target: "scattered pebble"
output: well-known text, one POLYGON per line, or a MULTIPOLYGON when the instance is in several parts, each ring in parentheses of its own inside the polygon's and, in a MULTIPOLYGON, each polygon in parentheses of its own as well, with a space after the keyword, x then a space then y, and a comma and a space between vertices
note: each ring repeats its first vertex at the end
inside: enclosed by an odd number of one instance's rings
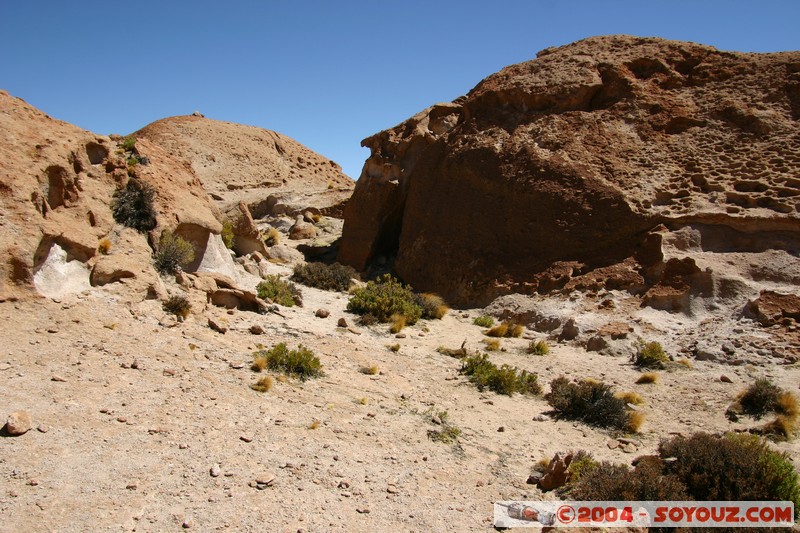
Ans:
POLYGON ((66 382, 67 380, 63 377, 59 375, 54 375, 51 377, 51 381, 58 382, 66 382))
POLYGON ((339 327, 346 328, 350 327, 349 326, 345 318, 344 319, 343 317, 338 320, 337 325, 339 327))
POLYGON ((240 440, 241 440, 246 443, 249 443, 253 441, 254 439, 255 438, 251 435, 248 435, 244 434, 240 436, 240 440))
POLYGON ((262 326, 258 325, 253 325, 249 328, 249 332, 254 335, 260 335, 264 334, 265 331, 262 326))
POLYGON ((360 514, 368 514, 371 512, 369 508, 367 507, 359 507, 355 510, 360 514))
POLYGON ((330 311, 329 310, 324 308, 321 308, 316 310, 315 315, 317 318, 326 318, 330 315, 330 311))
POLYGON ((211 477, 215 477, 215 478, 219 476, 221 472, 218 464, 213 464, 215 465, 212 465, 209 472, 211 476, 211 477))
POLYGON ((733 383, 732 379, 726 375, 721 375, 719 379, 720 379, 721 382, 729 383, 733 383))
POLYGON ((41 433, 46 433, 49 431, 49 427, 42 424, 39 424, 37 428, 37 432, 38 431, 41 433))
POLYGON ((497 430, 497 432, 505 432, 505 430, 504 426, 500 426, 497 430))

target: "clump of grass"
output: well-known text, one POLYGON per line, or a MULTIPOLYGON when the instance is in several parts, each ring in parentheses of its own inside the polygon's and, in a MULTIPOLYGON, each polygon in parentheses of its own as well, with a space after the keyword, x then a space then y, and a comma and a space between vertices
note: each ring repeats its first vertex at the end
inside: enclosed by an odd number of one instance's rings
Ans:
POLYGON ((347 310, 362 315, 369 313, 373 315, 381 322, 388 322, 393 315, 404 315, 409 326, 415 324, 422 314, 422 309, 416 302, 414 294, 411 289, 386 273, 385 275, 374 281, 370 281, 364 286, 353 290, 347 305, 347 310))
POLYGON ((234 224, 227 218, 222 221, 222 228, 221 237, 223 242, 227 249, 233 249, 235 243, 234 224))
POLYGON ((461 434, 461 429, 450 425, 445 425, 440 429, 428 430, 427 434, 429 439, 435 442, 438 442, 446 444, 451 444, 457 441, 461 434))
POLYGON ((273 386, 273 379, 269 376, 263 376, 255 383, 250 385, 250 388, 258 392, 266 392, 270 390, 273 386))
POLYGON ((633 362, 638 367, 650 368, 657 369, 664 368, 665 364, 669 360, 660 343, 654 341, 646 343, 640 340, 638 343, 636 352, 633 356, 633 362))
POLYGON ((637 384, 654 384, 658 381, 659 375, 654 372, 648 372, 643 374, 634 382, 637 384))
POLYGON ((321 424, 321 422, 317 419, 315 419, 309 424, 308 429, 310 430, 314 430, 319 428, 321 424))
POLYGON ((477 317, 473 320, 473 324, 481 327, 488 328, 492 327, 494 323, 494 319, 488 315, 482 315, 477 317))
POLYGON ((461 373, 469 377, 469 380, 477 386, 479 390, 489 389, 500 394, 511 396, 516 392, 524 394, 537 395, 541 393, 541 387, 538 382, 538 376, 534 373, 530 373, 505 364, 499 367, 490 361, 487 354, 475 354, 465 358, 462 362, 461 373))
POLYGON ((120 141, 119 145, 123 150, 128 151, 133 151, 135 148, 136 138, 132 136, 127 136, 120 141))
POLYGON ((162 274, 174 274, 182 267, 194 260, 195 254, 193 246, 187 241, 181 237, 173 234, 170 231, 166 230, 161 233, 159 241, 158 249, 154 257, 154 266, 157 271, 162 274))
POLYGON ((398 342, 394 344, 386 346, 388 347, 390 351, 395 352, 399 352, 401 346, 398 342))
POLYGON ((115 191, 111 202, 112 215, 115 221, 143 233, 153 230, 157 225, 154 201, 156 195, 154 187, 131 177, 124 188, 115 191))
POLYGON ((379 373, 379 369, 378 365, 374 364, 368 366, 364 366, 360 368, 360 372, 363 374, 370 375, 376 375, 379 373))
POLYGON ((269 350, 260 350, 254 353, 254 362, 253 367, 269 368, 271 370, 281 372, 286 375, 298 378, 304 381, 309 378, 319 377, 322 373, 320 360, 310 350, 301 344, 296 350, 289 350, 285 343, 279 343, 269 350), (263 359, 263 363, 258 360, 263 359))
POLYGON ((163 310, 185 319, 189 315, 191 308, 191 304, 185 296, 181 295, 173 295, 163 302, 162 306, 163 310))
POLYGON ((366 397, 362 397, 357 400, 357 402, 361 405, 368 405, 369 403, 369 399, 366 397))
POLYGON ((462 344, 460 348, 456 349, 449 348, 442 346, 437 347, 436 351, 442 354, 459 359, 463 359, 468 355, 467 351, 465 347, 466 343, 466 339, 462 344))
POLYGON ((644 402, 644 398, 636 392, 629 391, 629 392, 616 392, 614 396, 622 400, 627 404, 640 405, 644 402))
POLYGON ((689 359, 685 358, 682 358, 678 360, 677 359, 676 363, 690 369, 694 368, 692 363, 689 359))
POLYGON ((108 255, 112 247, 112 244, 110 240, 106 238, 103 239, 98 242, 98 251, 103 255, 108 255))
POLYGON ((512 337, 516 338, 521 336, 524 331, 524 327, 522 325, 507 321, 505 321, 500 324, 492 328, 485 332, 485 335, 492 337, 512 337))
POLYGON ((263 242, 264 242, 266 246, 271 247, 276 245, 280 243, 281 236, 280 232, 274 227, 270 227, 266 234, 263 238, 263 242))
POLYGON ((590 425, 625 431, 635 432, 642 423, 641 413, 634 417, 635 412, 628 408, 625 401, 615 396, 608 385, 601 382, 582 380, 575 383, 562 376, 553 380, 550 385, 552 390, 545 395, 545 399, 562 418, 581 421, 590 425))
POLYGON ((301 294, 299 290, 293 283, 285 281, 278 274, 269 275, 261 282, 257 285, 257 293, 259 298, 264 299, 269 299, 276 304, 286 307, 291 307, 301 302, 301 294))
POLYGON ((534 355, 539 355, 541 356, 549 354, 549 347, 546 341, 539 339, 541 340, 531 341, 527 349, 527 353, 534 355))
POLYGON ((778 415, 771 421, 767 423, 756 431, 758 433, 768 437, 773 440, 780 441, 786 441, 790 440, 796 435, 797 427, 796 417, 794 417, 783 415, 778 415))
POLYGON ((135 166, 139 164, 139 160, 136 155, 131 155, 126 159, 126 163, 129 169, 133 169, 135 166))
POLYGON ((486 351, 496 351, 500 349, 501 343, 500 339, 484 339, 483 342, 485 346, 486 351))
POLYGON ((400 314, 395 314, 390 317, 391 324, 390 329, 390 333, 396 334, 400 332, 407 324, 407 316, 400 314))
POLYGON ((432 293, 416 294, 416 303, 422 308, 422 318, 429 319, 441 319, 448 312, 449 308, 444 299, 437 295, 432 293))
POLYGON ((267 366, 267 358, 263 356, 255 356, 253 362, 250 367, 252 371, 256 372, 260 372, 264 370, 267 366))
POLYGON ((352 267, 343 265, 336 263, 330 265, 322 263, 306 263, 295 266, 293 274, 291 279, 305 285, 325 290, 329 290, 343 292, 347 292, 352 284, 352 279, 360 279, 359 275, 352 267))

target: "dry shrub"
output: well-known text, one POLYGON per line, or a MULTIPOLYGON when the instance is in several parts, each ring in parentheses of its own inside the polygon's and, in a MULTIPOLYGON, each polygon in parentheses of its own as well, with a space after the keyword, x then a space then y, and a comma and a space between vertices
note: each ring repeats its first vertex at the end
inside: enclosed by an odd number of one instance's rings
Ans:
POLYGON ((103 239, 98 242, 98 251, 103 255, 108 255, 112 247, 112 244, 110 240, 106 238, 103 239))
POLYGON ((633 361, 636 366, 648 368, 663 368, 669 359, 660 343, 656 342, 652 342, 646 343, 640 340, 637 347, 637 351, 633 356, 633 361))
POLYGON ((386 346, 393 352, 399 352, 401 346, 399 343, 395 343, 395 344, 386 346))
POLYGON ((396 334, 400 332, 407 324, 407 316, 399 314, 395 314, 390 317, 391 324, 390 329, 390 333, 396 334))
POLYGON ((422 318, 429 319, 442 319, 450 308, 441 297, 432 293, 424 293, 416 295, 417 304, 422 308, 422 318))
POLYGON ((642 421, 642 416, 632 416, 633 411, 627 407, 626 402, 616 397, 611 391, 611 387, 603 383, 585 380, 574 383, 562 376, 553 380, 551 384, 551 391, 545 395, 545 399, 562 418, 581 421, 590 425, 626 431, 635 432, 642 421))
POLYGON ((112 215, 115 221, 143 233, 153 230, 157 224, 154 202, 156 194, 155 189, 147 183, 131 178, 123 189, 119 189, 114 192, 111 204, 112 215))
POLYGON ((250 385, 250 388, 258 392, 266 392, 270 390, 273 386, 273 379, 269 376, 263 376, 255 383, 250 385))
POLYGON ((780 388, 765 378, 757 378, 754 383, 739 395, 736 402, 728 408, 726 415, 732 420, 737 420, 740 415, 744 414, 759 419, 769 413, 774 413, 782 415, 788 419, 796 419, 800 410, 797 399, 793 394, 780 388))
POLYGON ((485 332, 485 335, 492 337, 509 337, 518 338, 524 333, 524 326, 508 321, 504 321, 504 322, 492 328, 485 332))
POLYGON ((181 237, 173 234, 170 231, 166 230, 161 233, 159 241, 158 249, 154 257, 154 266, 157 271, 162 274, 174 274, 182 267, 194 260, 195 256, 194 249, 190 243, 181 237))
POLYGON ((546 341, 539 339, 541 340, 531 341, 527 349, 527 354, 538 355, 542 356, 549 354, 549 347, 546 341))
POLYGON ((279 244, 281 238, 281 234, 275 227, 270 227, 263 239, 266 246, 271 247, 279 244))
POLYGON ((360 372, 363 374, 370 375, 377 375, 379 372, 379 368, 377 365, 373 364, 374 365, 364 366, 360 368, 360 372))
POLYGON ((627 404, 637 405, 641 405, 644 401, 643 397, 637 393, 632 391, 630 392, 621 392, 615 393, 615 397, 616 397, 622 400, 627 404))
POLYGON ((163 310, 185 319, 189 315, 191 308, 191 304, 185 296, 181 295, 173 295, 163 302, 162 306, 163 310))
POLYGON ((650 457, 641 459, 633 470, 625 465, 602 462, 584 474, 574 483, 570 483, 563 492, 571 499, 579 500, 616 501, 684 501, 689 499, 684 485, 677 476, 664 473, 661 459, 650 457))
POLYGON ((485 349, 488 351, 496 351, 500 349, 501 341, 498 339, 484 339, 483 342, 485 345, 485 349))
POLYGON ((644 373, 636 380, 635 384, 653 384, 657 383, 659 376, 657 373, 651 372, 647 372, 649 373, 644 373))
POLYGON ((295 266, 291 279, 302 284, 324 290, 343 292, 347 292, 351 285, 353 279, 360 279, 359 274, 352 267, 334 263, 330 265, 317 262, 315 263, 306 263, 295 266))
POLYGON ((516 392, 524 394, 537 395, 541 393, 541 387, 538 382, 538 376, 534 373, 530 373, 505 364, 499 367, 489 361, 487 354, 475 354, 465 358, 462 363, 461 373, 467 375, 470 381, 476 385, 479 390, 489 389, 497 393, 511 396, 516 392))

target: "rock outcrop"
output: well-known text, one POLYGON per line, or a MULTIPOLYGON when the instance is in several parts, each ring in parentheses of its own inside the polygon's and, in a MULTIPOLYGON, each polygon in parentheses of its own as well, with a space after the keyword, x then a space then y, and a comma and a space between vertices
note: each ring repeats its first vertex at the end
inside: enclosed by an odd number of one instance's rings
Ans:
POLYGON ((37 287, 40 293, 52 297, 117 282, 132 286, 135 299, 160 294, 159 279, 152 267, 152 245, 165 228, 194 244, 197 265, 202 261, 209 236, 220 234, 219 210, 210 202, 199 180, 189 167, 146 139, 139 140, 132 150, 123 149, 119 139, 100 136, 53 118, 0 90, 0 214, 0 301, 22 297, 37 287), (150 235, 126 229, 114 221, 110 207, 115 191, 125 187, 131 178, 148 185, 155 191, 155 225, 150 235))
POLYGON ((207 191, 224 212, 242 202, 246 204, 254 218, 262 218, 267 215, 297 215, 311 207, 326 215, 341 217, 344 205, 352 193, 355 182, 343 174, 340 166, 288 137, 276 132, 255 127, 213 120, 194 115, 167 118, 152 123, 133 134, 135 138, 149 140, 189 163, 207 191))
POLYGON ((775 274, 775 283, 798 283, 769 268, 768 254, 779 255, 782 263, 797 264, 800 240, 800 52, 760 54, 726 52, 698 44, 625 36, 596 37, 540 52, 535 60, 508 67, 480 82, 466 97, 427 109, 401 124, 362 141, 372 151, 346 210, 339 260, 363 270, 382 258, 393 259, 396 273, 418 290, 437 291, 453 304, 483 305, 502 293, 546 293, 584 287, 623 288, 643 295, 646 303, 658 308, 691 313, 695 301, 724 301, 756 296, 760 290, 751 283, 775 274))

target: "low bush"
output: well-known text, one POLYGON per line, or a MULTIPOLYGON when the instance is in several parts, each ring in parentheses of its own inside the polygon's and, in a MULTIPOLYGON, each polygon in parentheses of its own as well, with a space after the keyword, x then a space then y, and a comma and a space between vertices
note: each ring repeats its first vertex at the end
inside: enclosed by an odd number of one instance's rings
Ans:
POLYGON ((365 366, 361 367, 359 370, 362 374, 371 375, 376 375, 379 373, 379 369, 378 365, 372 364, 373 365, 365 366))
POLYGON ((320 361, 310 350, 301 344, 296 350, 289 350, 285 343, 280 343, 269 350, 260 350, 254 353, 254 367, 267 368, 271 370, 280 372, 290 376, 298 378, 304 381, 309 378, 318 377, 322 374, 320 361))
POLYGON ((263 242, 264 242, 266 246, 271 247, 279 244, 281 236, 280 231, 273 227, 270 227, 266 234, 263 238, 263 242))
POLYGON ((145 232, 153 230, 157 226, 155 206, 154 208, 155 189, 148 184, 132 178, 128 180, 125 187, 114 192, 111 203, 112 214, 115 221, 123 225, 134 229, 140 232, 145 232))
POLYGON ((585 472, 573 483, 569 483, 562 492, 573 500, 625 501, 685 501, 691 499, 687 494, 685 486, 677 476, 664 473, 662 461, 658 458, 646 457, 639 460, 634 470, 623 464, 615 464, 604 461, 585 472))
POLYGON ((567 419, 581 421, 590 425, 625 431, 636 431, 642 420, 641 414, 634 415, 632 410, 627 407, 625 401, 615 396, 608 385, 591 380, 582 380, 575 383, 562 376, 553 380, 550 385, 552 390, 545 395, 545 399, 553 408, 559 416, 567 419))
POLYGON ((222 223, 222 228, 221 237, 223 242, 227 249, 233 249, 235 242, 234 226, 232 222, 228 219, 224 219, 222 223))
POLYGON ((165 311, 183 318, 187 318, 191 309, 191 304, 185 296, 181 295, 173 295, 163 302, 162 307, 165 311))
POLYGON ((449 308, 445 301, 438 295, 430 293, 423 293, 415 295, 416 302, 422 310, 422 318, 429 319, 441 319, 448 312, 449 308))
POLYGON ((330 265, 322 263, 306 263, 295 266, 291 280, 312 287, 324 290, 329 290, 343 292, 347 292, 351 285, 353 279, 360 279, 358 274, 352 267, 343 265, 336 263, 330 265))
POLYGON ((737 501, 773 501, 778 500, 794 502, 796 518, 800 509, 800 479, 788 455, 771 450, 763 439, 751 435, 731 434, 721 437, 703 433, 698 433, 689 437, 677 436, 660 444, 658 453, 664 458, 671 458, 665 464, 665 472, 676 476, 686 485, 688 494, 696 500, 737 501))
POLYGON ((110 240, 106 238, 103 239, 98 242, 98 251, 103 255, 108 255, 112 247, 112 244, 110 240))
POLYGON ((300 302, 301 294, 299 290, 293 283, 285 281, 278 274, 269 275, 261 282, 257 286, 257 294, 260 299, 269 299, 274 303, 286 307, 292 307, 300 302))
POLYGON ((505 364, 498 367, 488 359, 488 354, 474 354, 465 358, 462 363, 461 373, 467 375, 470 381, 476 385, 479 390, 489 389, 500 394, 511 396, 516 392, 524 394, 537 395, 541 393, 541 387, 538 382, 538 376, 524 370, 520 371, 516 368, 505 364))
POLYGON ((658 380, 658 374, 653 372, 648 372, 643 374, 634 382, 637 384, 655 384, 658 380))
POLYGON ((164 230, 161 235, 157 251, 154 257, 154 266, 157 271, 162 274, 174 274, 182 267, 194 260, 195 256, 194 249, 190 243, 179 236, 174 235, 170 231, 164 230))
POLYGON ((770 412, 777 412, 783 414, 789 414, 782 412, 784 408, 781 403, 781 397, 786 398, 786 392, 766 378, 759 378, 739 396, 738 403, 744 413, 756 418, 760 418, 770 412))
POLYGON ((473 320, 473 324, 481 327, 488 328, 492 327, 494 323, 494 319, 490 316, 486 315, 482 315, 477 317, 473 320))
POLYGON ((492 337, 512 337, 516 338, 521 336, 524 331, 524 326, 508 321, 505 321, 499 325, 492 328, 485 332, 485 335, 492 337))
POLYGON ((669 360, 660 343, 654 342, 645 343, 644 341, 639 341, 636 352, 633 356, 633 361, 636 366, 647 368, 664 368, 665 364, 669 360))
POLYGON ((410 289, 388 274, 381 277, 374 281, 369 281, 365 286, 354 289, 347 305, 347 310, 359 314, 372 314, 379 322, 388 322, 393 315, 404 315, 408 325, 414 325, 422 315, 422 308, 417 304, 414 294, 410 289))
POLYGON ((269 376, 263 376, 255 383, 250 385, 250 388, 258 392, 266 392, 272 389, 273 383, 273 379, 269 376))
POLYGON ((430 430, 427 432, 428 438, 436 442, 440 442, 446 444, 451 444, 457 441, 458 438, 461 434, 461 430, 455 426, 445 425, 441 430, 430 430))
POLYGON ((527 353, 534 355, 539 355, 541 356, 549 354, 549 347, 546 341, 542 340, 538 340, 536 341, 531 341, 527 349, 527 353))
POLYGON ((132 136, 127 136, 120 141, 119 145, 123 150, 128 151, 133 151, 135 148, 136 138, 132 136))

